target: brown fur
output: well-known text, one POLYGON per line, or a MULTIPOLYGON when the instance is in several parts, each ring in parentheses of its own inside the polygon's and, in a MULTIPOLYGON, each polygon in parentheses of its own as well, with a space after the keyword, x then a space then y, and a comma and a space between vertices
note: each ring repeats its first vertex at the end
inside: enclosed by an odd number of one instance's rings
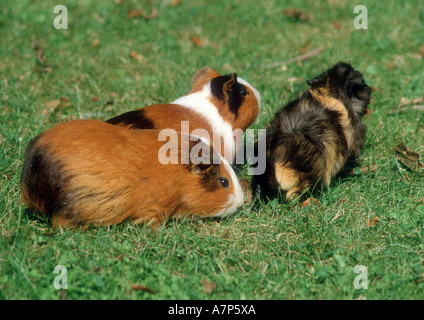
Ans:
MULTIPOLYGON (((206 84, 211 83, 211 89, 212 93, 209 100, 214 106, 223 120, 232 127, 232 131, 240 129, 244 132, 248 127, 256 118, 259 112, 260 104, 251 87, 243 85, 237 82, 237 76, 235 73, 227 76, 222 76, 214 70, 208 67, 204 67, 194 74, 192 84, 192 88, 186 96, 194 93, 201 92, 206 84), (246 95, 241 97, 239 90, 245 86, 246 91, 246 95)), ((151 105, 119 115, 106 121, 109 123, 128 127, 132 129, 168 129, 181 130, 181 121, 189 121, 190 132, 198 128, 205 129, 212 140, 214 133, 212 127, 217 124, 211 123, 204 116, 200 116, 195 110, 173 103, 174 104, 159 104, 151 105)), ((232 152, 226 153, 223 151, 228 149, 223 140, 221 140, 221 147, 218 151, 224 155, 233 153, 232 152)), ((234 158, 225 157, 228 161, 232 162, 234 158)), ((236 138, 231 137, 235 144, 238 142, 236 138)), ((234 149, 236 150, 238 146, 235 145, 234 149)))
POLYGON ((211 68, 207 67, 203 67, 195 73, 192 79, 192 88, 190 92, 188 93, 193 93, 201 90, 206 83, 214 78, 215 78, 221 75, 220 74, 211 68))
MULTIPOLYGON (((171 217, 180 217, 190 215, 204 217, 215 215, 229 206, 229 200, 239 186, 238 181, 234 181, 230 173, 231 168, 222 164, 180 164, 161 164, 158 159, 158 151, 165 142, 158 140, 158 130, 133 130, 93 120, 77 120, 59 124, 36 137, 27 148, 21 179, 21 192, 23 202, 32 210, 52 218, 53 225, 63 228, 89 225, 107 225, 118 224, 128 219, 132 220, 136 223, 151 223, 156 225, 171 217), (226 189, 219 184, 222 177, 228 179, 230 186, 226 189)), ((179 161, 183 156, 179 148, 179 161)), ((189 150, 197 144, 192 142, 189 150)), ((214 151, 210 148, 212 157, 214 151)))

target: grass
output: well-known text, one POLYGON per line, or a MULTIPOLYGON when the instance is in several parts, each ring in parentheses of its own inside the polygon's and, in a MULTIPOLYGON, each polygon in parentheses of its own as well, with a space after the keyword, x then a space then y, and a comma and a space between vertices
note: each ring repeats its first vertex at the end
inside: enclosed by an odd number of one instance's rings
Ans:
POLYGON ((293 1, 289 6, 277 1, 183 1, 174 7, 170 1, 61 1, 68 8, 69 30, 57 30, 53 28, 54 1, 37 2, 23 0, 18 2, 0 2, 0 29, 2 42, 0 57, 0 297, 4 299, 424 299, 424 175, 408 170, 395 159, 394 147, 402 140, 410 148, 424 154, 424 112, 410 107, 406 112, 399 109, 401 98, 422 98, 424 83, 423 53, 424 35, 424 12, 416 1, 362 1, 368 10, 368 30, 353 29, 353 5, 348 1, 293 1), (83 118, 107 119, 120 113, 153 103, 169 102, 189 91, 193 73, 205 64, 222 73, 236 72, 261 91, 263 108, 252 128, 263 128, 278 108, 306 87, 306 81, 340 60, 348 61, 364 73, 366 81, 375 88, 370 114, 365 120, 367 128, 366 146, 359 160, 362 167, 378 164, 376 171, 335 180, 329 189, 318 196, 321 206, 302 207, 296 202, 273 201, 245 207, 233 216, 221 221, 214 220, 171 222, 155 231, 128 223, 117 226, 79 231, 54 232, 48 225, 32 217, 20 203, 19 181, 25 147, 37 134, 62 121, 83 118), (31 44, 35 40, 42 44, 51 72, 39 71, 31 44), (56 290, 53 285, 57 264, 68 268, 68 290, 56 290), (288 7, 297 7, 313 15, 312 21, 292 21, 281 12, 288 7), (300 63, 290 63, 285 66, 268 67, 274 63, 288 60, 325 45, 323 52, 300 63), (353 282, 358 275, 353 272, 356 265, 365 265, 368 271, 368 289, 355 289, 353 282), (130 10, 141 10, 148 16, 155 7, 160 15, 151 19, 142 17, 128 18, 130 10), (205 288, 204 281, 215 284, 213 292, 205 288), (201 47, 191 40, 195 35, 203 42, 201 47), (135 290, 133 285, 145 286, 153 290, 135 290), (375 227, 368 223, 377 216, 375 227), (58 107, 56 99, 63 99, 58 107))

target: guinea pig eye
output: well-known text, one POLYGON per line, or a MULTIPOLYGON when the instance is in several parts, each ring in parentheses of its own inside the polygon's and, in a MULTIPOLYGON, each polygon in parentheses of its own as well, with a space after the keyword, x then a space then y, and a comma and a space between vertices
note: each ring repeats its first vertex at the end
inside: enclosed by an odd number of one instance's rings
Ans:
POLYGON ((242 96, 246 96, 248 94, 248 90, 247 89, 243 84, 240 89, 240 93, 242 96))
POLYGON ((219 180, 220 183, 223 188, 228 189, 229 187, 229 183, 228 179, 224 177, 220 177, 219 180))

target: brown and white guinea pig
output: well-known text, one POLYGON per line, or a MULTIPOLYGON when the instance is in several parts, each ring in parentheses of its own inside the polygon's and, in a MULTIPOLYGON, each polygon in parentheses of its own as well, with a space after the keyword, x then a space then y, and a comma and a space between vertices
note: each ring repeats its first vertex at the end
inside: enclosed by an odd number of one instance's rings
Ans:
POLYGON ((255 88, 234 73, 227 75, 221 75, 209 67, 204 67, 195 73, 193 77, 191 91, 187 94, 168 104, 155 104, 122 114, 108 120, 108 123, 124 126, 133 129, 163 129, 167 128, 182 131, 182 121, 188 121, 189 131, 208 139, 217 151, 221 153, 231 164, 234 160, 235 153, 240 143, 241 135, 256 118, 260 110, 260 94, 255 88))
POLYGON ((160 224, 170 217, 223 217, 233 213, 243 204, 243 193, 234 171, 226 160, 218 155, 217 160, 209 161, 193 162, 191 156, 184 164, 174 158, 182 159, 196 147, 203 146, 198 153, 209 149, 207 156, 216 156, 216 152, 204 141, 194 136, 198 143, 189 142, 186 150, 178 144, 176 151, 166 150, 165 154, 172 154, 171 161, 178 164, 163 164, 159 153, 164 145, 164 141, 158 141, 158 130, 134 130, 94 120, 76 120, 59 124, 40 134, 31 141, 26 150, 20 185, 23 203, 29 208, 51 219, 53 226, 64 228, 71 228, 77 226, 118 224, 128 219, 138 223, 160 224))
POLYGON ((370 101, 371 89, 364 81, 361 73, 353 69, 351 65, 340 61, 330 69, 307 82, 311 88, 301 94, 299 98, 291 102, 276 112, 275 116, 267 128, 266 145, 266 169, 263 175, 254 176, 253 188, 255 193, 259 193, 263 196, 274 197, 281 191, 288 199, 318 185, 328 187, 331 179, 340 172, 349 158, 358 156, 364 144, 365 127, 362 118, 370 101))

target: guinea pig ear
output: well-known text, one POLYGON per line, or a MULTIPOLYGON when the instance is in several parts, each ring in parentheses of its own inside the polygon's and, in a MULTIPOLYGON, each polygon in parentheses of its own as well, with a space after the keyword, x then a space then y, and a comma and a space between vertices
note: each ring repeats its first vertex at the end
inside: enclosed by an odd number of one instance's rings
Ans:
POLYGON ((355 70, 351 75, 350 79, 345 83, 344 89, 346 93, 349 98, 355 98, 360 100, 364 102, 364 107, 360 110, 356 110, 360 113, 365 112, 365 109, 369 102, 372 90, 372 88, 367 85, 363 80, 363 77, 361 73, 355 70))
POLYGON ((187 166, 189 170, 192 174, 201 175, 209 172, 213 167, 213 160, 214 150, 210 145, 199 139, 195 139, 190 141, 189 148, 189 163, 187 166))
POLYGON ((204 66, 195 73, 192 79, 192 86, 193 88, 197 87, 202 86, 208 81, 219 76, 220 76, 220 74, 210 67, 204 66))
POLYGON ((206 174, 212 170, 214 166, 214 164, 205 164, 201 163, 199 164, 195 164, 191 162, 188 166, 189 171, 193 174, 196 175, 202 175, 206 174))
POLYGON ((325 72, 309 80, 307 80, 308 85, 313 89, 316 88, 325 86, 327 77, 328 77, 328 72, 325 72))
POLYGON ((237 83, 237 75, 238 74, 234 73, 230 75, 228 80, 223 84, 222 91, 224 97, 226 102, 229 102, 231 98, 233 89, 235 84, 237 83))

